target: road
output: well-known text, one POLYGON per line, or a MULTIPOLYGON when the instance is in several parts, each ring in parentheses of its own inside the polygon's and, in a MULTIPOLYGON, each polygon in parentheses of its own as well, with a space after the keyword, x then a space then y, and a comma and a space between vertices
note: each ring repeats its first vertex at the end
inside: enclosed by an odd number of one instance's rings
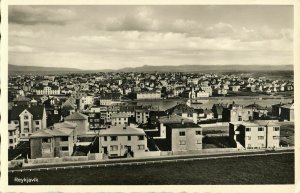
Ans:
POLYGON ((232 153, 209 155, 191 155, 169 156, 152 158, 142 159, 128 159, 120 160, 122 159, 102 161, 89 162, 71 163, 50 165, 34 166, 26 166, 26 168, 10 169, 8 173, 20 172, 37 171, 54 170, 87 168, 100 167, 109 167, 127 165, 137 165, 154 164, 158 163, 177 162, 194 161, 199 160, 222 159, 238 157, 266 156, 270 155, 279 154, 293 154, 295 150, 282 150, 278 151, 272 151, 252 152, 232 153))

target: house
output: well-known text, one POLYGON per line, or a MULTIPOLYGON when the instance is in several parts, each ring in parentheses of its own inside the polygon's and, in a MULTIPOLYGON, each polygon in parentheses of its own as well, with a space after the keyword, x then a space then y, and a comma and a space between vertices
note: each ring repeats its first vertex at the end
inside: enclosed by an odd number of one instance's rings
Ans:
POLYGON ((271 148, 275 148, 279 147, 280 137, 280 126, 274 122, 268 121, 250 122, 246 122, 243 121, 239 122, 230 122, 229 125, 229 136, 231 140, 235 145, 237 148, 241 149, 250 149, 271 148))
POLYGON ((193 123, 193 120, 185 118, 184 118, 181 116, 174 114, 170 114, 172 115, 163 116, 159 118, 158 119, 158 132, 159 130, 158 136, 154 137, 155 138, 166 138, 166 124, 175 123, 181 123, 183 120, 186 123, 193 123))
POLYGON ((94 103, 94 96, 91 96, 87 95, 89 96, 84 96, 79 99, 79 109, 81 109, 81 110, 85 108, 87 106, 92 106, 94 103))
POLYGON ((294 121, 294 103, 290 103, 292 104, 287 104, 280 107, 281 109, 281 111, 280 118, 284 120, 290 121, 294 121))
POLYGON ((253 119, 259 119, 263 117, 265 117, 269 114, 268 113, 267 107, 262 107, 262 106, 257 104, 254 102, 255 103, 245 106, 245 108, 249 108, 252 109, 253 113, 253 119))
POLYGON ((36 90, 36 94, 39 95, 59 95, 60 93, 60 87, 55 85, 50 85, 46 86, 44 85, 40 85, 35 88, 36 90))
POLYGON ((148 91, 144 92, 140 91, 142 92, 137 92, 133 93, 133 98, 137 100, 152 99, 161 99, 161 92, 159 91, 148 91))
POLYGON ((148 150, 147 145, 147 138, 145 133, 143 129, 140 129, 135 127, 131 125, 129 126, 124 126, 119 125, 115 126, 110 126, 112 127, 105 130, 101 130, 99 136, 100 134, 99 141, 99 148, 101 152, 109 157, 129 156, 134 157, 135 152, 144 152, 148 150))
POLYGON ((190 107, 186 104, 177 104, 177 105, 167 110, 167 113, 171 115, 176 114, 174 115, 178 115, 184 118, 190 119, 191 120, 195 123, 197 123, 197 114, 192 107, 190 107))
POLYGON ((74 129, 66 128, 54 128, 52 127, 50 128, 38 131, 34 133, 30 136, 30 145, 31 159, 42 158, 47 158, 62 157, 71 156, 73 152, 73 148, 74 144, 76 141, 76 137, 74 133, 74 129))
POLYGON ((10 123, 9 125, 8 123, 8 145, 9 149, 13 149, 18 145, 20 137, 19 131, 19 127, 14 123, 10 123))
POLYGON ((230 106, 224 108, 223 111, 222 115, 223 121, 228 122, 245 121, 252 120, 253 118, 253 109, 244 107, 244 106, 237 104, 233 101, 233 103, 229 105, 230 106))
POLYGON ((43 130, 43 129, 47 128, 46 115, 46 111, 44 106, 13 106, 9 113, 9 121, 10 123, 14 123, 19 127, 20 131, 20 140, 23 140, 28 141, 28 137, 33 133, 39 130, 43 130))
POLYGON ((64 120, 72 123, 76 123, 76 129, 75 127, 76 133, 78 135, 86 134, 89 130, 89 127, 88 116, 85 115, 81 113, 77 112, 74 113, 64 118, 64 120))
POLYGON ((123 125, 128 125, 128 114, 126 113, 112 113, 111 116, 111 124, 114 126, 121 125, 125 126, 123 125))
POLYGON ((148 122, 150 116, 150 112, 148 108, 141 107, 137 107, 135 110, 135 113, 136 123, 140 124, 144 124, 148 122))
POLYGON ((226 104, 214 104, 212 108, 212 111, 214 115, 214 118, 218 119, 222 119, 223 117, 223 109, 228 107, 227 106, 226 104))
POLYGON ((179 123, 169 123, 165 124, 166 126, 166 138, 164 141, 164 151, 174 151, 172 152, 186 151, 201 150, 202 148, 202 128, 196 124, 194 123, 188 122, 184 122, 183 120, 179 123))

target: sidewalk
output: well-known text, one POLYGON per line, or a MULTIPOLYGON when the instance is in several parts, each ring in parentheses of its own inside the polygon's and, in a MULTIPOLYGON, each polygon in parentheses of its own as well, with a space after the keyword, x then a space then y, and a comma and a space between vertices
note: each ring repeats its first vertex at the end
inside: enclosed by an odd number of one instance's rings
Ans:
MULTIPOLYGON (((245 150, 226 152, 206 152, 199 154, 188 154, 176 155, 156 156, 144 158, 124 158, 105 160, 99 160, 77 161, 71 161, 58 163, 54 163, 32 164, 27 164, 25 165, 21 168, 16 169, 12 168, 8 170, 17 170, 28 169, 44 167, 49 167, 76 166, 80 165, 97 164, 102 164, 119 163, 123 163, 141 161, 163 160, 173 159, 180 158, 197 158, 215 156, 229 155, 250 154, 267 152, 269 152, 264 149, 259 149, 261 150, 245 150)), ((294 149, 294 147, 287 147, 285 148, 280 148, 275 150, 274 152, 289 151, 294 149)))

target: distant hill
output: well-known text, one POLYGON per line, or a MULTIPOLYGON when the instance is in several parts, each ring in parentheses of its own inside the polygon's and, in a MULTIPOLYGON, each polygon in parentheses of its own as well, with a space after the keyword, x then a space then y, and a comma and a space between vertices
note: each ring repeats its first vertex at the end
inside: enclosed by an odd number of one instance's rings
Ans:
POLYGON ((22 66, 9 64, 8 67, 9 72, 73 72, 82 71, 79 69, 71 68, 67 68, 51 67, 47 67, 29 66, 22 66))
POLYGON ((145 66, 133 68, 124 68, 117 71, 126 72, 149 72, 153 71, 164 72, 206 72, 219 71, 217 72, 226 71, 243 71, 247 72, 256 71, 292 71, 293 69, 293 65, 191 65, 169 66, 151 66, 145 65, 145 66))
POLYGON ((161 72, 223 72, 221 71, 228 72, 238 71, 245 72, 251 72, 258 71, 262 72, 277 71, 293 71, 293 65, 191 65, 169 66, 154 66, 146 65, 139 67, 129 67, 116 70, 104 69, 106 70, 84 70, 72 68, 47 67, 27 66, 23 66, 13 65, 9 64, 9 72, 56 72, 60 73, 71 72, 125 72, 155 72, 153 71, 161 72))

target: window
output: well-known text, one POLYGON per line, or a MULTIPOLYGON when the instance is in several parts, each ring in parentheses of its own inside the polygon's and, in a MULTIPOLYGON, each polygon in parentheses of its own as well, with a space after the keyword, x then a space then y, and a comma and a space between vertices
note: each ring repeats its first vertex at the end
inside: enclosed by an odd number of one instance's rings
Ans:
POLYGON ((24 120, 28 120, 28 116, 26 114, 24 117, 24 120))
MULTIPOLYGON (((24 128, 23 132, 25 133, 29 133, 29 128, 24 128)), ((25 136, 25 135, 24 134, 24 136, 25 136)))
POLYGON ((246 128, 246 132, 250 132, 251 130, 251 128, 246 128))
POLYGON ((128 136, 128 141, 131 141, 131 136, 128 136))
POLYGON ((258 130, 259 131, 264 131, 264 128, 263 127, 259 127, 258 130))
POLYGON ((13 132, 11 131, 9 131, 9 136, 12 136, 13 134, 13 132))
POLYGON ((247 136, 247 140, 251 140, 251 136, 247 136))
POLYGON ((185 145, 186 143, 186 141, 184 140, 180 140, 179 143, 181 145, 185 145))
POLYGON ((51 138, 42 138, 42 143, 50 143, 51 142, 51 138))
POLYGON ((118 146, 117 145, 113 145, 111 146, 110 147, 110 151, 117 151, 118 150, 118 146))
POLYGON ((138 136, 138 140, 144 140, 144 136, 138 136))
POLYGON ((19 123, 19 121, 14 121, 14 122, 17 126, 19 123))
POLYGON ((279 127, 275 127, 274 126, 273 131, 279 131, 279 127))
POLYGON ((273 136, 273 140, 279 140, 281 138, 278 136, 273 136))
POLYGON ((182 132, 179 132, 179 136, 185 136, 185 132, 184 131, 180 131, 182 132))
POLYGON ((68 141, 68 136, 63 136, 62 138, 61 136, 61 141, 68 141))
POLYGON ((138 149, 140 150, 144 150, 145 148, 145 146, 143 145, 138 145, 138 149))
POLYGON ((24 124, 24 126, 29 126, 29 122, 25 121, 24 124))
POLYGON ((117 141, 117 136, 111 136, 111 141, 117 141))
POLYGON ((63 146, 62 148, 61 146, 61 151, 69 151, 69 147, 67 146, 63 146))
POLYGON ((40 122, 39 121, 35 121, 35 124, 38 125, 39 125, 40 122))
POLYGON ((201 131, 196 131, 196 135, 201 135, 201 131))
POLYGON ((13 139, 10 139, 9 142, 11 145, 13 143, 13 139))
POLYGON ((258 136, 258 140, 264 140, 264 136, 258 136))

